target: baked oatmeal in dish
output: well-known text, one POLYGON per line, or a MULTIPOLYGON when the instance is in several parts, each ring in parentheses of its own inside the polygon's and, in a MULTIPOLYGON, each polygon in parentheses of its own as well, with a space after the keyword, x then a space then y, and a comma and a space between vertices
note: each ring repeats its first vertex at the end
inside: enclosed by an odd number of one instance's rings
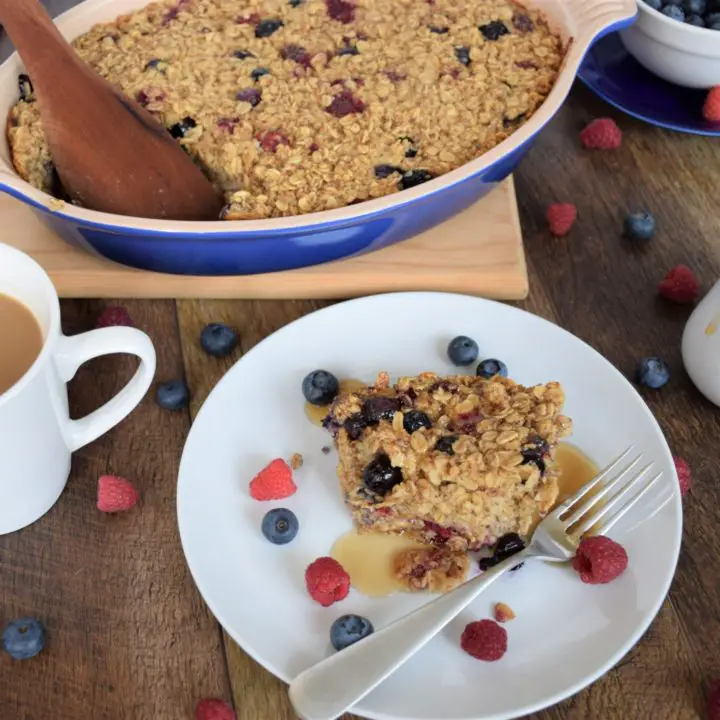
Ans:
MULTIPOLYGON (((551 91, 563 60, 563 45, 538 13, 509 0, 173 0, 154 4, 111 22, 98 25, 72 42, 77 52, 92 68, 156 116, 224 194, 227 204, 222 216, 229 220, 288 216, 333 209, 410 188, 463 165, 497 145, 533 115, 551 91)), ((24 180, 47 193, 57 192, 57 179, 29 78, 21 76, 21 95, 8 117, 8 135, 14 167, 24 180)))
POLYGON ((534 519, 547 513, 557 500, 559 470, 554 463, 557 442, 571 433, 571 421, 562 414, 565 393, 557 382, 527 388, 499 375, 489 379, 472 376, 440 377, 430 372, 400 379, 392 387, 387 374, 381 374, 374 386, 336 397, 325 424, 334 435, 339 457, 338 475, 347 504, 360 531, 402 533, 418 540, 457 553, 494 545, 498 539, 511 533, 527 534, 534 519))

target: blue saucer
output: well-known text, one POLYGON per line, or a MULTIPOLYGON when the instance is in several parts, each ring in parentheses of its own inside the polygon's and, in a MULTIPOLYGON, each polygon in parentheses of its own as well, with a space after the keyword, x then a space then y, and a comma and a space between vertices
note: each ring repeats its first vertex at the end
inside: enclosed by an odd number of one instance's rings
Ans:
POLYGON ((630 115, 659 127, 692 134, 720 137, 720 123, 711 123, 703 119, 702 110, 707 93, 674 85, 659 78, 640 65, 626 50, 617 33, 612 33, 595 43, 588 52, 578 75, 579 79, 604 100, 630 115))

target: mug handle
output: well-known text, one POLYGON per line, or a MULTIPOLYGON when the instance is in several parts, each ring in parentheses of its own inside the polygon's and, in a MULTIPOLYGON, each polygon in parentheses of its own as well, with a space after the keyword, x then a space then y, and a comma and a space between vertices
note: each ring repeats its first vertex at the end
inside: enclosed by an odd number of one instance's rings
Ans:
POLYGON ((144 333, 134 328, 122 327, 109 327, 95 330, 70 337, 61 334, 54 358, 59 377, 66 383, 72 379, 81 365, 91 359, 110 354, 123 353, 136 355, 140 360, 140 366, 125 387, 109 401, 85 417, 77 420, 69 420, 65 432, 66 440, 72 452, 88 444, 122 421, 140 402, 150 387, 155 373, 156 363, 156 353, 150 338, 144 333))

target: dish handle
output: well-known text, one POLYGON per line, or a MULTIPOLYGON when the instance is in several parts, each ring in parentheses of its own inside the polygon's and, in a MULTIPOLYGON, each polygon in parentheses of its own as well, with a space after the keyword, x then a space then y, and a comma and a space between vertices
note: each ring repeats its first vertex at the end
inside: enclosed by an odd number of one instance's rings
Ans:
POLYGON ((635 21, 638 13, 637 0, 564 0, 561 11, 565 13, 565 24, 574 40, 575 48, 580 50, 584 54, 585 50, 596 41, 607 34, 627 27, 635 21))

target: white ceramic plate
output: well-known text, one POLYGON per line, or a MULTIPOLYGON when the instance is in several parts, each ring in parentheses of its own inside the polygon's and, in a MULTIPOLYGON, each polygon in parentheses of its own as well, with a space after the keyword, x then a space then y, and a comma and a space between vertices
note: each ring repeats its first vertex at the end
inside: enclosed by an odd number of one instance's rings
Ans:
POLYGON ((317 557, 328 554, 333 542, 352 526, 335 479, 336 454, 324 455, 320 448, 331 443, 328 434, 305 419, 301 389, 303 375, 321 366, 340 376, 372 380, 380 369, 396 377, 425 371, 454 372, 443 351, 453 335, 466 334, 478 340, 482 356, 504 359, 513 378, 525 385, 560 380, 567 393, 566 413, 575 420, 573 442, 603 466, 632 442, 666 472, 661 493, 672 494, 674 500, 645 524, 628 532, 638 516, 615 528, 631 559, 628 571, 612 585, 584 586, 570 568, 531 563, 500 580, 443 632, 355 708, 356 714, 378 720, 495 720, 518 717, 553 704, 579 691, 614 666, 642 635, 658 611, 673 578, 681 541, 682 509, 671 454, 657 424, 644 402, 622 375, 589 346, 551 323, 506 305, 463 296, 423 292, 370 297, 329 307, 299 320, 273 334, 242 358, 213 390, 194 423, 182 457, 178 489, 178 514, 182 544, 194 579, 207 604, 229 634, 257 661, 285 682, 330 653, 329 628, 338 615, 350 612, 365 615, 379 628, 428 601, 428 596, 402 594, 374 600, 352 591, 346 600, 326 610, 312 601, 304 588, 304 568, 317 557), (495 602, 509 603, 518 617, 508 625, 509 649, 502 661, 483 664, 460 650, 458 640, 467 621, 488 617, 495 602), (248 496, 248 481, 271 459, 301 452, 306 462, 296 474, 297 495, 277 503, 257 503, 248 496), (278 548, 263 538, 259 522, 268 508, 289 506, 299 517, 300 533, 292 544, 278 548))

